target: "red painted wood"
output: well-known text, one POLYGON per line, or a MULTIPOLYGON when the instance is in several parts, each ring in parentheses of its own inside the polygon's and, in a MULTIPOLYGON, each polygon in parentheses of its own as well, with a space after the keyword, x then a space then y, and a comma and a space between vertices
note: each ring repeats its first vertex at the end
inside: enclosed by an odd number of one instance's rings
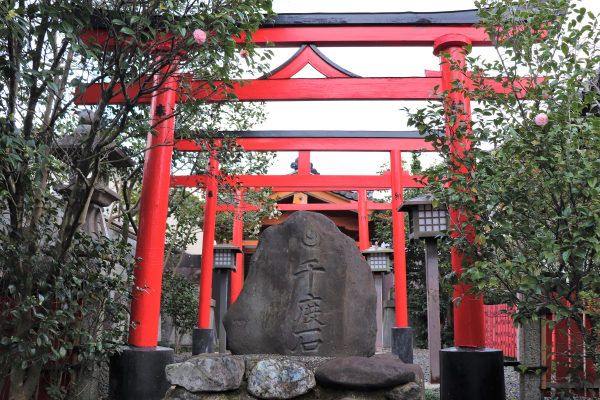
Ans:
MULTIPOLYGON (((488 36, 483 29, 465 26, 373 26, 369 27, 357 26, 339 26, 337 27, 283 27, 261 28, 253 34, 253 41, 258 45, 265 47, 273 44, 277 47, 299 47, 304 44, 310 43, 322 47, 383 47, 387 46, 402 47, 409 47, 418 46, 431 47, 438 37, 453 33, 458 33, 469 37, 475 46, 491 46, 488 36)), ((84 43, 90 43, 94 42, 106 47, 110 51, 114 50, 114 42, 110 40, 106 30, 102 29, 82 29, 81 38, 84 43)), ((243 44, 245 39, 235 39, 238 43, 243 44)))
POLYGON ((210 328, 210 322, 212 291, 212 278, 213 272, 214 250, 215 231, 217 204, 217 182, 214 175, 218 173, 219 163, 215 158, 210 157, 209 162, 209 170, 212 175, 207 178, 207 186, 205 200, 205 209, 203 235, 202 257, 201 264, 199 312, 198 323, 198 328, 210 328))
POLYGON ((556 382, 561 383, 566 383, 569 381, 568 376, 569 365, 570 365, 568 353, 569 347, 569 330, 567 326, 567 321, 563 320, 555 324, 553 343, 554 341, 554 350, 555 354, 554 358, 556 362, 556 382))
MULTIPOLYGON (((570 339, 569 348, 571 356, 570 358, 571 368, 570 374, 572 377, 577 376, 581 382, 585 376, 585 367, 586 363, 583 356, 584 354, 583 338, 579 329, 574 322, 569 329, 570 339), (577 356, 582 356, 581 358, 577 356)), ((579 396, 585 397, 585 390, 573 390, 573 392, 579 396)))
MULTIPOLYGON (((593 360, 590 358, 585 359, 585 378, 593 382, 598 382, 598 374, 595 368, 593 360)), ((592 335, 592 324, 589 315, 583 315, 584 321, 585 326, 588 334, 592 335)), ((588 398, 592 397, 592 392, 588 389, 586 392, 586 397, 588 398)), ((595 389, 593 392, 595 398, 598 398, 599 390, 595 389)))
POLYGON ((441 78, 442 76, 441 71, 427 70, 425 70, 425 76, 427 77, 434 78, 441 78))
MULTIPOLYGON (((303 44, 310 43, 320 47, 383 47, 387 46, 402 47, 411 47, 415 46, 432 47, 434 42, 438 37, 453 33, 461 34, 469 37, 474 46, 492 46, 489 38, 484 29, 466 26, 371 26, 367 27, 361 26, 340 26, 336 27, 283 27, 261 28, 254 33, 252 37, 255 43, 262 46, 266 46, 267 42, 272 43, 277 47, 298 47, 303 44)), ((244 39, 238 39, 239 44, 244 39)))
MULTIPOLYGON (((317 211, 350 210, 354 211, 358 211, 358 203, 347 203, 343 204, 327 203, 316 203, 312 204, 281 204, 277 207, 282 211, 296 211, 300 210, 317 211)), ((393 206, 389 203, 381 203, 367 202, 367 210, 390 210, 393 206)))
POLYGON ((301 151, 299 152, 298 161, 298 174, 301 175, 310 175, 311 173, 310 152, 308 151, 301 151))
MULTIPOLYGON (((232 184, 240 183, 245 187, 261 187, 292 188, 296 191, 301 190, 357 190, 361 189, 372 190, 389 190, 392 186, 392 180, 390 175, 339 175, 335 176, 325 175, 241 175, 234 178, 225 178, 225 181, 232 184)), ((205 178, 202 176, 171 176, 171 187, 181 186, 186 187, 200 187, 204 186, 205 178)), ((423 185, 414 182, 413 178, 419 179, 421 176, 413 176, 404 170, 402 174, 407 183, 404 187, 423 187, 423 185)))
MULTIPOLYGON (((249 83, 234 85, 234 89, 228 89, 227 92, 234 92, 240 101, 293 101, 316 100, 426 100, 430 98, 435 86, 440 85, 440 78, 412 77, 400 77, 398 78, 353 78, 275 79, 253 80, 249 83)), ((224 95, 214 95, 211 89, 203 80, 191 83, 191 89, 185 93, 186 97, 198 99, 205 99, 210 102, 217 102, 226 100, 224 95)), ((101 84, 94 84, 80 97, 74 103, 92 105, 97 104, 101 96, 101 84)), ((123 104, 124 96, 119 94, 110 99, 109 104, 123 104)), ((127 92, 131 98, 138 93, 140 85, 132 85, 127 92)), ((141 97, 137 104, 149 104, 151 95, 141 97)), ((116 85, 115 92, 121 89, 121 85, 116 85)), ((219 86, 221 82, 215 81, 215 85, 219 86)))
POLYGON ((290 78, 298 72, 308 64, 309 64, 328 78, 347 78, 351 76, 337 69, 331 65, 313 50, 310 46, 306 46, 302 52, 286 65, 282 68, 268 77, 268 79, 281 79, 290 78))
MULTIPOLYGON (((432 151, 434 150, 430 142, 425 142, 425 139, 389 138, 319 138, 315 139, 297 138, 247 138, 236 140, 246 151, 382 151, 398 150, 401 151, 432 151)), ((198 145, 195 140, 178 140, 175 145, 177 151, 204 151, 203 147, 198 145)))
MULTIPOLYGON (((441 79, 437 77, 397 77, 395 78, 350 78, 278 79, 250 80, 251 83, 235 84, 233 89, 227 89, 226 92, 234 92, 239 101, 275 101, 362 100, 426 100, 431 98, 436 86, 441 86, 441 79)), ((216 102, 225 101, 225 89, 219 89, 219 95, 215 95, 205 82, 201 81, 191 82, 191 89, 182 90, 182 96, 186 98, 205 99, 209 102, 216 102)), ((76 98, 75 104, 82 105, 96 105, 101 97, 101 90, 104 84, 93 84, 81 96, 76 98)), ((489 80, 484 81, 499 93, 510 92, 509 88, 503 88, 502 83, 489 80)), ((109 104, 124 104, 124 95, 117 94, 109 100, 109 104)), ((130 97, 136 96, 141 86, 136 84, 131 86, 126 90, 130 97)), ((137 104, 143 105, 151 103, 151 95, 141 96, 137 104)), ((524 78, 517 84, 526 87, 531 79, 524 78)), ((118 83, 115 87, 115 92, 120 91, 122 86, 118 83)), ((215 80, 214 85, 220 86, 221 82, 215 80)), ((539 82, 545 78, 538 78, 539 82)))
POLYGON ((486 332, 486 347, 502 349, 504 356, 517 358, 517 328, 513 326, 513 322, 509 314, 502 313, 501 310, 510 310, 506 304, 499 304, 497 305, 484 305, 484 309, 486 332))
POLYGON ((407 291, 405 241, 404 218, 404 213, 397 211, 403 201, 403 188, 410 187, 408 184, 411 179, 405 179, 405 176, 411 176, 402 171, 401 152, 397 150, 390 151, 390 177, 392 181, 392 210, 394 261, 395 300, 396 316, 396 327, 408 327, 408 312, 407 291))
POLYGON ((367 207, 367 191, 363 189, 357 191, 358 201, 358 212, 359 238, 360 250, 362 251, 366 250, 370 247, 369 242, 368 216, 367 207))
MULTIPOLYGON (((357 201, 352 203, 343 203, 339 204, 333 203, 320 203, 298 204, 280 204, 277 206, 280 211, 297 211, 301 210, 310 211, 358 211, 358 205, 357 201)), ((367 202, 367 210, 392 210, 392 203, 381 203, 367 202)), ((235 206, 220 204, 217 207, 217 211, 222 211, 231 212, 235 211, 235 206)), ((241 212, 252 211, 258 211, 258 207, 247 205, 241 208, 241 212)))
MULTIPOLYGON (((240 204, 235 209, 233 224, 233 245, 242 248, 243 244, 243 214, 242 207, 244 207, 243 202, 244 195, 242 190, 236 190, 236 201, 240 204)), ((239 252, 236 256, 236 271, 232 272, 231 277, 231 304, 233 304, 237 298, 243 286, 244 280, 244 254, 239 252)), ((219 211, 219 207, 217 205, 217 211, 219 211)))
MULTIPOLYGON (((138 267, 134 272, 134 282, 133 291, 135 295, 131 303, 131 321, 137 321, 141 323, 135 328, 130 328, 128 340, 129 344, 140 347, 149 347, 157 345, 160 310, 162 277, 164 256, 165 236, 169 194, 169 178, 171 166, 173 147, 159 145, 173 141, 175 122, 173 117, 158 124, 155 130, 156 136, 148 133, 147 144, 148 151, 145 158, 142 189, 140 205, 138 237, 135 256, 142 259, 136 263, 138 267), (136 287, 147 288, 145 293, 139 293, 136 287)), ((167 113, 170 113, 169 104, 174 104, 175 90, 179 84, 173 79, 168 79, 165 86, 165 90, 153 98, 150 115, 154 116, 157 105, 165 105, 167 113)))
MULTIPOLYGON (((454 310, 455 345, 467 347, 485 347, 485 323, 483 297, 478 298, 474 295, 465 295, 469 290, 469 285, 455 285, 453 299, 462 298, 461 302, 454 310)), ((436 39, 434 53, 447 52, 452 58, 460 63, 464 64, 466 52, 462 47, 470 43, 470 38, 454 33, 436 39)), ((441 57, 442 91, 452 90, 452 81, 466 81, 459 71, 452 70, 446 58, 441 57)), ((471 116, 470 100, 461 93, 453 92, 449 94, 455 104, 463 104, 465 116, 459 117, 466 120, 471 116)), ((457 249, 453 248, 451 257, 452 267, 456 274, 461 274, 464 257, 457 249)), ((465 218, 458 210, 450 209, 451 220, 461 225, 465 218)), ((451 150, 457 158, 463 157, 464 147, 458 146, 451 150)), ((452 126, 446 126, 447 136, 453 135, 452 126)), ((459 170, 465 174, 469 172, 462 166, 459 170)), ((469 142, 464 142, 464 146, 469 146, 469 142)))

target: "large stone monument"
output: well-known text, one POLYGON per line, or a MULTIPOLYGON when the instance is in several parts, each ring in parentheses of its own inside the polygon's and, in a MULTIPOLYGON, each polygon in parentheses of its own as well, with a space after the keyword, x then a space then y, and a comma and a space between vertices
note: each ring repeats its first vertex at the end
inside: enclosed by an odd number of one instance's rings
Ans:
POLYGON ((281 224, 269 228, 262 234, 256 251, 251 260, 248 277, 240 294, 223 319, 230 351, 234 354, 269 354, 335 356, 372 356, 375 351, 376 327, 376 293, 370 268, 353 240, 341 232, 330 219, 318 213, 298 211, 281 224))

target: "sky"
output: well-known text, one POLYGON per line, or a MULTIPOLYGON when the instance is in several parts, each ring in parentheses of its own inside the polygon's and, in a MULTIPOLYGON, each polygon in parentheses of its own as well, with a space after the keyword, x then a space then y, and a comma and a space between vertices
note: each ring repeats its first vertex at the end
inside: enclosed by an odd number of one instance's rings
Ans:
MULTIPOLYGON (((407 116, 404 107, 414 109, 426 106, 425 102, 409 101, 309 101, 305 102, 268 102, 266 107, 268 114, 268 120, 252 129, 271 130, 379 130, 388 131, 415 129, 407 127, 407 116)), ((439 62, 430 48, 387 47, 383 48, 320 48, 322 52, 338 65, 363 77, 381 77, 424 76, 424 69, 439 70, 439 62)), ((277 13, 350 12, 424 12, 466 10, 475 8, 473 0, 427 0, 423 1, 387 0, 360 1, 356 0, 274 0, 274 9, 277 13)), ((374 175, 385 162, 389 162, 389 155, 385 153, 349 153, 313 152, 310 157, 314 167, 323 175, 374 175)), ((285 174, 291 171, 290 164, 297 157, 297 153, 286 153, 280 152, 269 172, 273 174, 285 174)), ((283 63, 295 53, 297 49, 273 49, 274 57, 271 63, 272 69, 283 63)), ((297 74, 295 78, 314 78, 321 77, 317 71, 308 66, 297 74)), ((579 3, 595 13, 600 13, 600 0, 583 0, 579 3)), ((423 153, 421 157, 422 163, 427 166, 440 160, 432 153, 423 153)), ((474 48, 473 55, 481 54, 487 58, 494 56, 494 49, 474 48)), ((409 161, 410 155, 403 152, 403 158, 409 161)))

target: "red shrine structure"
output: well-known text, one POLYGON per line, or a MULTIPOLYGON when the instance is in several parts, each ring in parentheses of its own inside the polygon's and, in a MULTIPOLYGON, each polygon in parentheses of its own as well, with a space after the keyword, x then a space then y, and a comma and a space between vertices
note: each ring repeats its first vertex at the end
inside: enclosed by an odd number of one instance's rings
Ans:
MULTIPOLYGON (((465 77, 450 69, 446 56, 463 63, 466 55, 465 46, 492 46, 486 32, 474 26, 478 21, 474 10, 435 13, 329 14, 283 14, 263 26, 252 36, 257 45, 266 47, 268 41, 279 47, 299 48, 293 57, 264 77, 233 89, 240 101, 399 100, 426 100, 432 98, 437 86, 443 90, 451 89, 453 80, 465 81, 465 77), (333 63, 318 49, 328 47, 415 47, 429 47, 435 55, 440 55, 440 71, 427 71, 426 77, 363 78, 333 63), (323 79, 291 79, 307 63, 327 77, 323 79)), ((280 210, 357 210, 359 215, 361 251, 368 248, 367 210, 392 210, 394 240, 396 321, 398 328, 407 330, 407 295, 406 288, 404 214, 398 210, 403 201, 403 188, 420 187, 413 176, 402 170, 401 152, 434 150, 417 132, 309 131, 238 131, 238 142, 248 151, 298 151, 298 175, 238 176, 244 188, 272 187, 274 191, 359 191, 358 202, 346 204, 280 204, 280 210), (389 152, 392 167, 389 174, 369 176, 338 176, 310 175, 310 154, 316 151, 342 151, 389 152), (367 202, 367 190, 392 190, 392 202, 387 205, 367 202)), ((140 323, 138 327, 130 330, 129 344, 149 357, 149 352, 160 353, 157 343, 159 322, 163 258, 169 189, 176 186, 201 187, 206 190, 206 196, 198 326, 199 330, 209 330, 215 218, 217 210, 237 212, 234 230, 234 245, 242 245, 242 215, 244 208, 217 205, 217 179, 213 176, 219 172, 219 161, 211 156, 209 166, 210 176, 170 176, 173 150, 188 152, 203 151, 203 146, 195 140, 175 140, 174 146, 159 146, 174 141, 175 119, 157 119, 156 136, 148 135, 139 220, 139 232, 136 256, 142 258, 135 273, 135 286, 148 288, 147 292, 132 300, 131 319, 140 323)), ((466 296, 455 310, 455 342, 457 347, 485 348, 483 299, 466 296)), ((168 79, 162 90, 142 99, 141 104, 150 104, 152 116, 157 116, 157 108, 176 104, 179 79, 173 77, 168 79)), ((137 398, 153 399, 163 389, 153 382, 143 387, 121 382, 117 389, 137 398)), ((79 104, 92 105, 97 103, 104 87, 96 83, 80 97, 79 104)), ((242 287, 243 272, 238 270, 232 277, 232 302, 242 287)), ((85 32, 85 38, 102 43, 107 37, 106 32, 99 28, 85 32)), ((122 356, 121 372, 125 374, 136 363, 134 355, 122 356)), ((465 111, 470 115, 470 100, 458 93, 452 93, 452 101, 465 104, 465 111)), ((453 269, 460 274, 462 256, 456 251, 452 256, 453 269)), ((402 336, 398 345, 410 346, 410 362, 412 362, 412 332, 410 343, 402 336)), ((115 105, 124 101, 123 94, 117 94, 109 101, 115 105)), ((221 101, 219 97, 198 92, 209 101, 221 101)), ((398 349, 400 358, 408 357, 408 349, 398 349)), ((153 363, 164 369, 160 356, 156 356, 153 363)), ((500 82, 488 82, 499 91, 503 90, 500 82)), ((204 82, 192 82, 200 89, 204 82)), ((450 210, 454 220, 459 212, 450 210)), ((206 342, 210 337, 199 335, 206 342)), ((134 93, 136 88, 132 86, 128 90, 134 93)), ((243 190, 236 193, 242 199, 243 190)))

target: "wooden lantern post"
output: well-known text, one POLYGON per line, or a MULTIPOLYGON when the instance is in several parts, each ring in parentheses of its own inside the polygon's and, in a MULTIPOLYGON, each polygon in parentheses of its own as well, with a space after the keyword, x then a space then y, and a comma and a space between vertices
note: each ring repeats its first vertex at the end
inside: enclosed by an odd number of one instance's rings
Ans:
POLYGON ((439 354, 441 347, 440 313, 439 292, 438 246, 436 237, 449 227, 448 209, 433 208, 432 203, 432 195, 425 195, 404 201, 399 211, 409 211, 409 239, 423 239, 425 243, 425 260, 427 303, 427 324, 430 376, 430 383, 435 384, 440 383, 440 371, 439 354))

